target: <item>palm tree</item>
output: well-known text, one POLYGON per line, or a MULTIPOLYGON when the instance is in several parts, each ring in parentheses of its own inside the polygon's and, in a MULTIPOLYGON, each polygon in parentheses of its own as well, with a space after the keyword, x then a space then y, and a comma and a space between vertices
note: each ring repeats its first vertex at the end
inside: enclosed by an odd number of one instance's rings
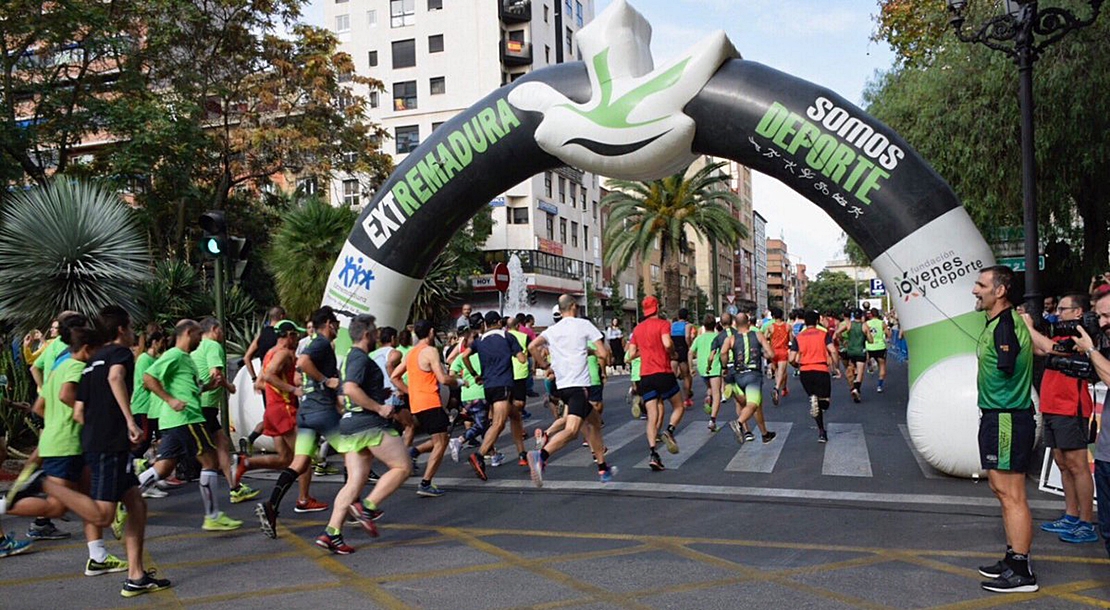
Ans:
POLYGON ((107 304, 119 304, 136 315, 139 285, 149 277, 150 256, 131 209, 121 201, 115 192, 104 186, 58 177, 45 186, 14 193, 7 202, 0 217, 0 312, 0 318, 31 326, 43 327, 59 312, 67 309, 91 314, 107 304))
POLYGON ((334 207, 315 198, 304 200, 303 204, 287 211, 265 257, 268 266, 275 279, 275 287, 279 298, 291 319, 304 321, 319 307, 332 268, 357 218, 357 213, 349 207, 343 206, 334 207))
POLYGON ((615 180, 610 182, 611 193, 601 200, 601 204, 609 213, 605 236, 604 260, 606 264, 625 270, 638 258, 646 258, 659 239, 663 272, 663 307, 668 312, 676 312, 680 305, 679 253, 688 251, 687 230, 708 242, 712 248, 726 244, 731 248, 737 240, 747 236, 747 227, 729 211, 729 206, 740 207, 740 197, 728 188, 728 175, 718 172, 726 163, 716 162, 707 165, 688 177, 684 171, 663 179, 645 182, 615 180))

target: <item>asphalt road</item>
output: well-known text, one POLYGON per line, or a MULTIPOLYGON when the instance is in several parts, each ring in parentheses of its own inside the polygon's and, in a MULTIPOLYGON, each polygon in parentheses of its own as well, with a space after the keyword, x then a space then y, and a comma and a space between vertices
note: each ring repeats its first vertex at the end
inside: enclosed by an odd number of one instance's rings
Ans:
MULTIPOLYGON (((798 380, 791 379, 792 394, 778 407, 766 405, 767 420, 780 437, 771 443, 737 445, 728 429, 710 435, 700 406, 701 382, 695 382, 697 405, 679 428, 679 455, 662 454, 668 470, 657 474, 641 466, 647 453, 640 423, 632 421, 624 398, 628 378, 614 378, 606 389, 605 433, 610 463, 620 467, 616 483, 601 485, 583 447, 572 447, 551 461, 543 490, 533 488, 525 470, 513 464, 490 470, 490 481, 478 481, 465 463, 446 462, 435 482, 449 493, 437 499, 417 498, 414 477, 383 506, 382 536, 374 541, 348 527, 347 538, 359 551, 347 557, 332 556, 312 545, 327 514, 294 515, 288 498, 278 540, 265 539, 254 525, 251 503, 223 507, 248 524, 240 531, 217 535, 200 531, 200 500, 193 484, 149 504, 148 561, 176 585, 171 590, 130 600, 120 598, 118 574, 91 578, 80 575, 86 552, 78 523, 58 523, 77 538, 36 544, 32 553, 0 560, 0 608, 389 608, 734 608, 748 605, 802 608, 1003 607, 1057 608, 1110 607, 1110 563, 1101 544, 1073 546, 1037 531, 1032 558, 1043 590, 1035 595, 1005 596, 980 591, 975 566, 996 561, 1005 545, 997 505, 986 484, 939 475, 918 462, 904 435, 905 368, 893 366, 885 394, 875 394, 869 378, 863 405, 852 405, 842 384, 835 384, 828 445, 820 445, 798 380)), ((1028 486, 1036 520, 1048 520, 1060 514, 1062 499, 1036 490, 1032 477, 1028 486)), ((328 502, 335 494, 340 476, 315 480, 314 495, 328 502)), ((548 423, 537 402, 531 403, 532 426, 548 423)), ((272 476, 263 473, 247 482, 268 492, 272 476)), ((6 517, 5 529, 23 533, 27 520, 6 517)), ((123 554, 119 543, 109 542, 112 552, 123 554)))

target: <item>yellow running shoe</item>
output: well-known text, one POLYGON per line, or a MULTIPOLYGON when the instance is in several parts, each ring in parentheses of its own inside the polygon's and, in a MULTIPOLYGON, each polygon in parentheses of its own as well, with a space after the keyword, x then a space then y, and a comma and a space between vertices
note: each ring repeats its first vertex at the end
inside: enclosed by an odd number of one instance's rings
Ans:
POLYGON ((232 531, 238 529, 242 526, 243 522, 229 517, 221 511, 215 518, 211 518, 205 517, 202 529, 206 531, 232 531))
POLYGON ((114 518, 111 526, 111 530, 115 538, 118 540, 123 537, 123 533, 128 516, 126 508, 122 503, 118 503, 114 518))
POLYGON ((240 483, 239 489, 230 491, 230 500, 233 504, 251 500, 260 495, 261 491, 252 488, 245 484, 240 483))

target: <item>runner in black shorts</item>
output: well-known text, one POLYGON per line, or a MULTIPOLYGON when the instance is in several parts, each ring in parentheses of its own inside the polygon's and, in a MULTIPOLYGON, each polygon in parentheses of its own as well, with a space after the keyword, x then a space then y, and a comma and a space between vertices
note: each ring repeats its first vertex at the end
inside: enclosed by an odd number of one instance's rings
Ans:
POLYGON ((663 471, 664 467, 656 450, 657 439, 662 438, 670 453, 677 453, 679 449, 674 437, 674 433, 684 414, 685 408, 671 364, 675 356, 672 325, 660 317, 658 298, 648 295, 640 305, 645 317, 634 329, 630 339, 627 357, 631 360, 639 356, 641 363, 641 378, 638 386, 646 407, 648 416, 645 432, 649 449, 649 465, 653 471, 663 471), (663 407, 666 400, 670 400, 673 410, 666 429, 662 430, 664 412, 663 407))
POLYGON ((789 361, 800 368, 800 380, 810 399, 810 415, 815 419, 818 429, 818 442, 827 443, 828 437, 824 425, 824 412, 830 407, 831 389, 830 366, 836 350, 827 331, 817 328, 819 314, 815 311, 806 311, 804 315, 804 329, 791 340, 789 355, 789 361))

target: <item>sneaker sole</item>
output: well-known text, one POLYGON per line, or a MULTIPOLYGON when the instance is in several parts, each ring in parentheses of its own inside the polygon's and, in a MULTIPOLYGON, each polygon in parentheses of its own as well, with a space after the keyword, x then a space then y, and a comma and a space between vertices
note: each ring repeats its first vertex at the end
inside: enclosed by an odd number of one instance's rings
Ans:
POLYGON ((468 460, 475 474, 479 479, 483 481, 487 481, 488 479, 483 466, 479 466, 475 458, 474 454, 471 455, 472 459, 468 460))
POLYGON ((236 504, 252 500, 256 498, 261 494, 261 490, 255 490, 254 493, 242 496, 235 497, 231 497, 229 501, 233 504, 236 504))
POLYGON ((650 469, 655 472, 660 472, 665 470, 664 466, 660 464, 659 465, 653 464, 649 464, 650 469))
POLYGON ((1100 538, 1096 533, 1093 537, 1079 539, 1077 538, 1065 538, 1063 535, 1059 536, 1059 540, 1066 543, 1073 544, 1085 544, 1090 543, 1099 542, 1100 538))
POLYGON ((328 551, 333 554, 340 555, 348 555, 354 552, 353 551, 349 551, 337 549, 332 547, 326 543, 317 540, 313 543, 317 546, 328 551))
POLYGON ((995 587, 984 583, 980 586, 985 590, 1000 593, 1030 593, 1038 591, 1039 587, 1037 584, 1023 585, 1015 587, 995 587))
POLYGON ((230 531, 234 531, 239 529, 243 526, 239 525, 231 526, 202 526, 202 530, 211 532, 230 531))
POLYGON ((271 539, 276 539, 276 521, 272 525, 266 516, 265 509, 262 504, 257 504, 255 510, 255 514, 258 518, 260 522, 260 529, 264 535, 271 539))
MULTIPOLYGON (((378 538, 379 534, 376 526, 372 520, 365 520, 361 518, 361 508, 358 504, 353 504, 348 507, 348 514, 358 522, 358 523, 368 535, 374 538, 378 538)), ((326 548, 330 548, 324 545, 320 545, 326 548)))
POLYGON ((31 544, 23 547, 6 551, 0 552, 0 558, 9 557, 21 554, 26 552, 31 549, 31 544))
POLYGON ((151 593, 168 589, 170 586, 154 586, 150 587, 146 587, 138 589, 125 589, 121 590, 121 596, 125 598, 133 598, 144 594, 151 593))
POLYGON ((317 508, 299 508, 295 507, 294 510, 295 513, 301 514, 326 511, 330 507, 327 505, 317 508))
POLYGON ((663 441, 665 444, 669 453, 673 454, 677 454, 679 452, 679 448, 673 436, 674 435, 665 434, 663 437, 663 441))
POLYGON ((533 455, 529 454, 527 458, 529 469, 529 473, 532 481, 536 488, 543 488, 543 477, 542 472, 539 471, 539 465, 537 464, 533 455))
POLYGON ((89 577, 93 577, 111 573, 125 572, 130 568, 126 567, 119 567, 103 570, 91 571, 87 569, 84 571, 84 575, 89 577))

